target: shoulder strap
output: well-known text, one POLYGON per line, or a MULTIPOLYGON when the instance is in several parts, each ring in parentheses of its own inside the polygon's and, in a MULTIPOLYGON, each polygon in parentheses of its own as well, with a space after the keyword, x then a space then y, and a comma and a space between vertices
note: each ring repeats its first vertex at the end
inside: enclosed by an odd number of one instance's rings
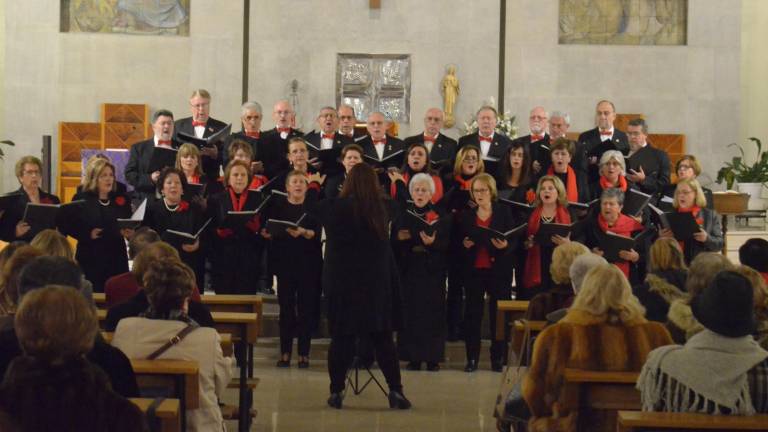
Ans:
POLYGON ((185 327, 178 333, 170 339, 163 345, 153 352, 146 358, 149 360, 154 360, 174 345, 178 343, 186 337, 189 333, 199 327, 193 324, 189 324, 185 327))

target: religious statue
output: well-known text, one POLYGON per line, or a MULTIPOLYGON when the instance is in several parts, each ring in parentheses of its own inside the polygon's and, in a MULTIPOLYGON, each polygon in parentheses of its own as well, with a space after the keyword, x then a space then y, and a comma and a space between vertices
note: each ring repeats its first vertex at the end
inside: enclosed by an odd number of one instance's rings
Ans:
POLYGON ((453 110, 460 90, 459 81, 455 74, 456 70, 455 65, 449 65, 447 68, 447 74, 442 78, 441 87, 444 99, 445 126, 449 128, 453 127, 455 123, 455 119, 453 114, 453 110))

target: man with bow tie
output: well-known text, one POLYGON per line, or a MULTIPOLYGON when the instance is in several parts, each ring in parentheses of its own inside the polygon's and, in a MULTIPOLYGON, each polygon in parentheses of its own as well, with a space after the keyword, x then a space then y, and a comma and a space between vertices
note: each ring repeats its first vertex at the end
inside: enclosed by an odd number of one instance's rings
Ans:
POLYGON ((578 140, 578 148, 579 152, 583 152, 583 156, 587 163, 587 168, 590 184, 596 183, 599 179, 599 160, 603 153, 608 150, 619 150, 626 156, 629 152, 629 144, 627 134, 613 127, 616 116, 615 106, 611 101, 605 100, 601 100, 596 107, 596 121, 597 127, 581 134, 578 140))
POLYGON ((150 164, 155 147, 163 147, 177 149, 181 144, 172 138, 174 134, 174 121, 172 111, 161 109, 152 114, 151 124, 154 134, 153 138, 133 144, 130 148, 130 155, 129 160, 125 167, 125 175, 127 182, 133 186, 135 190, 133 196, 138 204, 147 197, 151 202, 155 197, 157 180, 160 174, 160 170, 150 171, 150 164))
POLYGON ((511 142, 509 138, 502 134, 496 133, 495 130, 497 123, 497 112, 494 107, 487 105, 482 107, 477 111, 476 118, 478 128, 477 132, 463 136, 458 140, 458 149, 466 145, 474 145, 481 149, 481 156, 485 163, 486 168, 485 171, 494 176, 496 175, 496 168, 501 158, 505 155, 507 148, 511 142))
POLYGON ((518 138, 513 141, 522 143, 528 150, 531 157, 534 173, 539 174, 547 169, 550 163, 550 155, 549 148, 551 137, 546 133, 548 122, 548 113, 542 106, 536 106, 530 111, 529 120, 529 126, 530 134, 518 138))
MULTIPOLYGON (((253 101, 247 101, 241 107, 241 117, 242 131, 231 134, 227 142, 226 146, 222 146, 221 159, 225 168, 229 162, 228 151, 230 145, 233 141, 238 140, 244 141, 250 144, 254 155, 257 161, 259 157, 257 153, 261 134, 260 130, 263 117, 261 105, 257 102, 253 101)), ((261 173, 264 165, 260 162, 252 162, 252 169, 257 168, 253 171, 261 173)))
POLYGON ((424 119, 424 129, 423 133, 406 138, 404 142, 406 148, 415 143, 423 143, 429 152, 430 161, 440 165, 439 169, 442 174, 453 169, 452 161, 456 154, 457 142, 441 133, 444 123, 444 112, 438 108, 429 108, 426 113, 424 119))
POLYGON ((339 127, 339 133, 355 140, 361 139, 364 135, 361 135, 355 131, 355 127, 357 120, 354 109, 351 105, 342 104, 338 107, 339 127))
MULTIPOLYGON (((214 134, 227 126, 224 122, 214 119, 209 116, 210 111, 211 95, 206 89, 196 89, 192 94, 190 98, 191 116, 177 120, 174 127, 176 140, 179 132, 194 136, 198 138, 206 138, 214 134)), ((201 164, 203 171, 208 179, 215 179, 219 177, 221 164, 220 155, 220 147, 225 144, 220 142, 201 148, 201 164)))
MULTIPOLYGON (((345 145, 355 143, 352 138, 339 132, 339 117, 335 108, 328 106, 322 107, 316 121, 321 131, 314 130, 303 137, 314 148, 310 148, 310 158, 319 158, 319 151, 314 149, 325 150, 337 149, 339 155, 341 150, 345 145)), ((337 161, 334 163, 318 163, 321 174, 334 175, 343 172, 343 166, 337 161)))
POLYGON ((289 101, 285 100, 278 100, 273 107, 272 118, 276 127, 261 134, 261 138, 260 147, 257 152, 257 156, 262 162, 264 166, 264 174, 271 179, 289 169, 289 163, 287 159, 288 142, 291 138, 298 137, 303 137, 304 133, 292 127, 295 120, 295 112, 289 101))
POLYGON ((364 150, 364 158, 366 162, 373 165, 379 173, 380 181, 388 190, 389 186, 389 177, 383 171, 390 168, 400 168, 403 161, 404 144, 402 140, 388 135, 386 133, 388 123, 383 113, 379 112, 372 112, 367 119, 366 126, 368 134, 357 142, 364 150))

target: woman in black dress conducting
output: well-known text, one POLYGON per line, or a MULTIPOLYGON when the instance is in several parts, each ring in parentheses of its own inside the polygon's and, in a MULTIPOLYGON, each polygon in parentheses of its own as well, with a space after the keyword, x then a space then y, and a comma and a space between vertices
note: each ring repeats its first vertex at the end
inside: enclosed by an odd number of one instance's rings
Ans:
POLYGON ((328 303, 328 315, 331 340, 328 357, 331 394, 327 402, 332 407, 341 409, 347 370, 352 364, 356 338, 362 336, 371 340, 374 344, 378 363, 389 386, 389 403, 391 408, 408 409, 412 405, 403 394, 397 353, 391 332, 395 325, 394 312, 399 309, 397 272, 389 240, 388 227, 394 212, 394 203, 388 204, 381 196, 377 175, 368 164, 357 164, 350 170, 339 197, 316 201, 324 177, 314 174, 309 177, 310 183, 305 204, 310 215, 317 217, 325 229, 327 239, 322 277, 322 284, 328 303))

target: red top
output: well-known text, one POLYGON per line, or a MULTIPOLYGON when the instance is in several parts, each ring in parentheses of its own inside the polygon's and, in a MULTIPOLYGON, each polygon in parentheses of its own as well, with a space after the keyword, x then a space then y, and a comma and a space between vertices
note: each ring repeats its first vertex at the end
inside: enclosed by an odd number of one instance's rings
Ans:
MULTIPOLYGON (((137 294, 141 290, 132 272, 127 272, 112 277, 107 280, 104 287, 107 309, 119 304, 125 302, 137 294)), ((200 292, 195 284, 192 292, 191 299, 197 302, 201 301, 200 292)))
MULTIPOLYGON (((476 245, 477 249, 475 261, 474 266, 477 269, 488 269, 492 268, 492 262, 490 254, 488 248, 484 245, 476 245)), ((489 229, 492 217, 490 217, 484 221, 478 216, 476 216, 476 225, 482 227, 489 229)))

